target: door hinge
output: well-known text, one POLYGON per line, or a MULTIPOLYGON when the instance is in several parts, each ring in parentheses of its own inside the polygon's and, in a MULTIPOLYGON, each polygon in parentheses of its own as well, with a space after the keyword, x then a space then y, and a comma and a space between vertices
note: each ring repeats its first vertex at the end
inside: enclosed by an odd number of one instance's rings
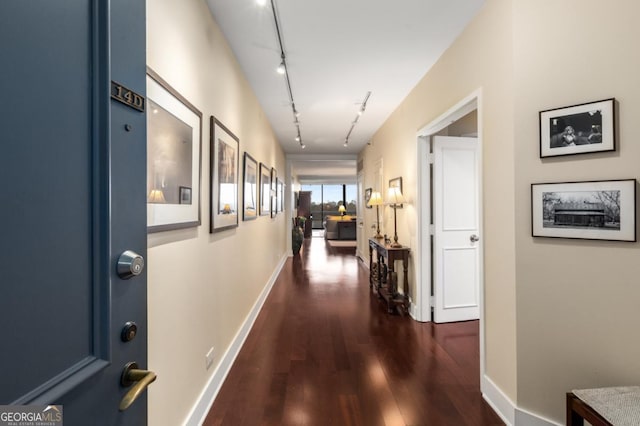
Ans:
POLYGON ((429 234, 431 235, 435 235, 435 225, 431 224, 430 226, 429 224, 429 234))
POLYGON ((427 156, 428 163, 430 164, 434 164, 435 160, 435 156, 434 153, 429 153, 427 156))
POLYGON ((430 296, 429 301, 431 307, 433 308, 435 305, 435 298, 434 296, 430 296))

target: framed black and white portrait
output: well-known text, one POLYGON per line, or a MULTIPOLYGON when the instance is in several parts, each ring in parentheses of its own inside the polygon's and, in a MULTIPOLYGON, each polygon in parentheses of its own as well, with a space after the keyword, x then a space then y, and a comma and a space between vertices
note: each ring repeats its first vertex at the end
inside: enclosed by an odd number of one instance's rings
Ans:
POLYGON ((615 118, 615 98, 543 111, 539 112, 540 138, 540 158, 548 157, 606 151, 614 151, 616 147, 615 118))

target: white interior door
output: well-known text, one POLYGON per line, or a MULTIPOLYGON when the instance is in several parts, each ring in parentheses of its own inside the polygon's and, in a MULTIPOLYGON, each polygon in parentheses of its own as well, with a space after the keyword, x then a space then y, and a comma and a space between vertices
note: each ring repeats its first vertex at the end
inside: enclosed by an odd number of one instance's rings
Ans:
POLYGON ((478 319, 480 299, 479 291, 480 275, 479 208, 479 173, 480 169, 477 138, 469 138, 435 136, 433 140, 434 165, 433 169, 434 247, 433 253, 434 293, 434 322, 439 323, 478 319))

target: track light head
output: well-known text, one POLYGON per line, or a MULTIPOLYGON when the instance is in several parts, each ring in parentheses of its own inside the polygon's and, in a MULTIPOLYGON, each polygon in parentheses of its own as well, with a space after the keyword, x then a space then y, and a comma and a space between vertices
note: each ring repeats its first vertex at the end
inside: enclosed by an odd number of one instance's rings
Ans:
POLYGON ((306 146, 303 142, 301 145, 301 149, 305 149, 306 147, 306 146))
POLYGON ((281 62, 279 66, 278 66, 276 70, 279 74, 284 75, 286 71, 286 68, 284 62, 285 61, 281 62))
POLYGON ((260 6, 265 6, 267 2, 267 0, 256 0, 256 3, 260 6))

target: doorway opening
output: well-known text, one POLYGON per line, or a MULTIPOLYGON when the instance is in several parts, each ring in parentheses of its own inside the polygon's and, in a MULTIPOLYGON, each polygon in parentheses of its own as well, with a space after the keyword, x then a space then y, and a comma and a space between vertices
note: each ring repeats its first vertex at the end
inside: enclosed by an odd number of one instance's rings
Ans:
POLYGON ((460 101, 439 117, 417 132, 418 183, 417 194, 419 241, 415 256, 417 282, 412 307, 412 315, 416 320, 425 322, 432 321, 443 322, 473 319, 473 314, 469 317, 448 316, 451 312, 476 304, 476 316, 480 324, 480 366, 481 378, 484 373, 483 249, 482 228, 482 114, 481 90, 477 90, 460 101), (458 285, 448 286, 443 275, 456 278, 458 285), (459 268, 459 262, 466 262, 470 267, 459 268), (439 308, 440 315, 435 314, 439 308))

